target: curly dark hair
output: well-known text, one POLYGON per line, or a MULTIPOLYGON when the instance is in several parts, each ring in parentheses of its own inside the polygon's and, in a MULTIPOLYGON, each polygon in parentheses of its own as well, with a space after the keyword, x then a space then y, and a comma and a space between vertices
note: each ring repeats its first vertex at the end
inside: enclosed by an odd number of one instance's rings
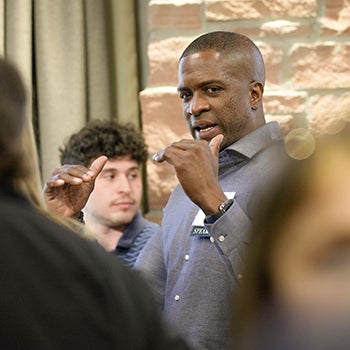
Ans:
POLYGON ((66 142, 64 146, 59 148, 61 165, 68 164, 77 164, 89 166, 94 159, 101 155, 105 155, 110 158, 121 156, 129 155, 140 164, 145 163, 148 156, 147 148, 142 133, 136 129, 134 125, 130 123, 123 124, 108 120, 93 120, 85 125, 80 131, 72 135, 66 142))

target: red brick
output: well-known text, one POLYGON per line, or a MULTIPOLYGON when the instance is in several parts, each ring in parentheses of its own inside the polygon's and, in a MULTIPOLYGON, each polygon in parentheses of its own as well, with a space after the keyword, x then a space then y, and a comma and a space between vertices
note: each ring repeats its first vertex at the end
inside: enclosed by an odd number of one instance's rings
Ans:
POLYGON ((260 29, 260 37, 273 36, 282 36, 284 37, 292 35, 297 35, 302 36, 311 35, 313 28, 311 24, 302 24, 298 22, 294 22, 285 20, 275 20, 277 21, 267 22, 262 25, 260 29))
POLYGON ((277 37, 284 36, 282 37, 300 36, 304 36, 312 34, 313 28, 312 24, 302 24, 298 22, 293 22, 282 20, 278 20, 270 22, 266 22, 261 25, 253 21, 247 27, 233 25, 229 30, 245 35, 255 40, 257 40, 253 38, 258 38, 277 37))
POLYGON ((321 19, 322 29, 324 35, 335 34, 350 34, 350 2, 342 0, 333 0, 331 1, 327 1, 325 5, 325 16, 321 19))
MULTIPOLYGON (((185 121, 182 115, 181 101, 178 96, 175 87, 166 89, 162 88, 144 90, 140 95, 140 101, 142 114, 143 132, 149 148, 150 157, 156 152, 164 148, 169 144, 180 139, 187 138, 191 138, 185 121)), ((147 185, 149 205, 151 209, 162 208, 165 204, 171 191, 178 182, 172 167, 166 163, 155 164, 150 160, 147 165, 147 185)))
POLYGON ((296 88, 319 89, 346 88, 350 86, 349 72, 350 70, 350 63, 349 59, 350 55, 350 44, 344 44, 340 43, 338 44, 300 45, 293 50, 290 56, 292 64, 291 70, 292 72, 292 81, 296 88))
POLYGON ((266 92, 264 98, 264 105, 266 113, 277 114, 287 114, 291 113, 296 114, 305 113, 306 93, 290 92, 285 92, 285 94, 281 93, 277 94, 273 92, 266 92))
POLYGON ((150 69, 148 85, 177 85, 177 71, 179 58, 185 48, 194 38, 171 37, 167 39, 153 42, 150 43, 148 48, 149 64, 150 69))
POLYGON ((153 153, 163 148, 170 143, 182 138, 187 138, 191 137, 187 127, 187 125, 182 115, 181 101, 176 91, 176 87, 170 88, 156 88, 144 90, 140 94, 140 103, 142 115, 142 122, 145 135, 146 141, 149 146, 149 151, 153 153))
POLYGON ((175 28, 198 29, 201 27, 200 8, 200 2, 188 1, 175 1, 166 3, 161 1, 150 1, 148 8, 148 27, 150 31, 157 29, 166 28, 175 28))
POLYGON ((350 121, 350 92, 346 92, 340 95, 331 94, 327 95, 315 95, 310 98, 310 115, 309 117, 310 129, 317 135, 328 133, 333 133, 337 131, 342 127, 344 119, 350 121))
POLYGON ((316 8, 317 0, 229 0, 225 1, 207 0, 205 13, 207 21, 226 21, 238 19, 250 19, 272 17, 272 18, 283 17, 308 18, 316 16, 316 8))
POLYGON ((166 162, 162 163, 155 163, 150 160, 147 164, 147 193, 149 206, 151 210, 158 209, 162 209, 165 205, 171 193, 178 182, 173 167, 166 162))
POLYGON ((253 39, 261 36, 261 28, 258 26, 254 26, 258 24, 254 21, 251 22, 253 23, 249 23, 250 25, 246 27, 244 26, 234 25, 228 29, 228 30, 245 35, 253 39))
POLYGON ((278 47, 256 42, 258 46, 262 53, 264 60, 266 68, 266 88, 272 88, 278 86, 280 83, 281 67, 283 54, 282 50, 278 47))

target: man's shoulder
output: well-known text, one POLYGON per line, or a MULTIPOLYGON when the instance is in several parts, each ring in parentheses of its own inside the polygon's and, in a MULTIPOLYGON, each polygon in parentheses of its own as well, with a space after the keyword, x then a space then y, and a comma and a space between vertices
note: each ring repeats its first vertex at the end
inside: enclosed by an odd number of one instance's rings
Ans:
POLYGON ((141 234, 150 236, 155 233, 159 231, 160 231, 161 227, 159 224, 148 219, 145 219, 145 224, 141 232, 141 234))

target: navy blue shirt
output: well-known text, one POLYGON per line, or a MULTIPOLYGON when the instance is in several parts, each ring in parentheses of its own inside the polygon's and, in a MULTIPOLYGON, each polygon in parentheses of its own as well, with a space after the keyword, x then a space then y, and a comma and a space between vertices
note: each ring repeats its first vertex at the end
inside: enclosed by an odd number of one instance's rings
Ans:
POLYGON ((153 222, 146 220, 139 211, 134 218, 126 228, 123 234, 118 243, 116 249, 112 253, 117 255, 128 267, 133 267, 139 254, 151 236, 156 232, 160 231, 160 225, 153 222))

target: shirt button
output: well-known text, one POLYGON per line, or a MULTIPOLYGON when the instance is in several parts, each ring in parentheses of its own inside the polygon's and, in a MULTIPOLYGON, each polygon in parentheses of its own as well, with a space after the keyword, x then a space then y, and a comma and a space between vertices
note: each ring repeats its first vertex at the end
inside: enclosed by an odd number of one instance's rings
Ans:
POLYGON ((179 301, 180 300, 180 296, 178 295, 176 295, 174 299, 176 300, 174 301, 179 301))
POLYGON ((219 240, 220 242, 224 242, 225 238, 225 236, 221 235, 220 237, 219 235, 219 240))
POLYGON ((189 260, 190 257, 188 253, 187 255, 186 253, 185 258, 186 261, 189 260))
POLYGON ((210 239, 210 240, 213 244, 215 241, 214 237, 211 236, 210 239))
POLYGON ((240 272, 237 276, 238 279, 241 280, 243 276, 240 272))

